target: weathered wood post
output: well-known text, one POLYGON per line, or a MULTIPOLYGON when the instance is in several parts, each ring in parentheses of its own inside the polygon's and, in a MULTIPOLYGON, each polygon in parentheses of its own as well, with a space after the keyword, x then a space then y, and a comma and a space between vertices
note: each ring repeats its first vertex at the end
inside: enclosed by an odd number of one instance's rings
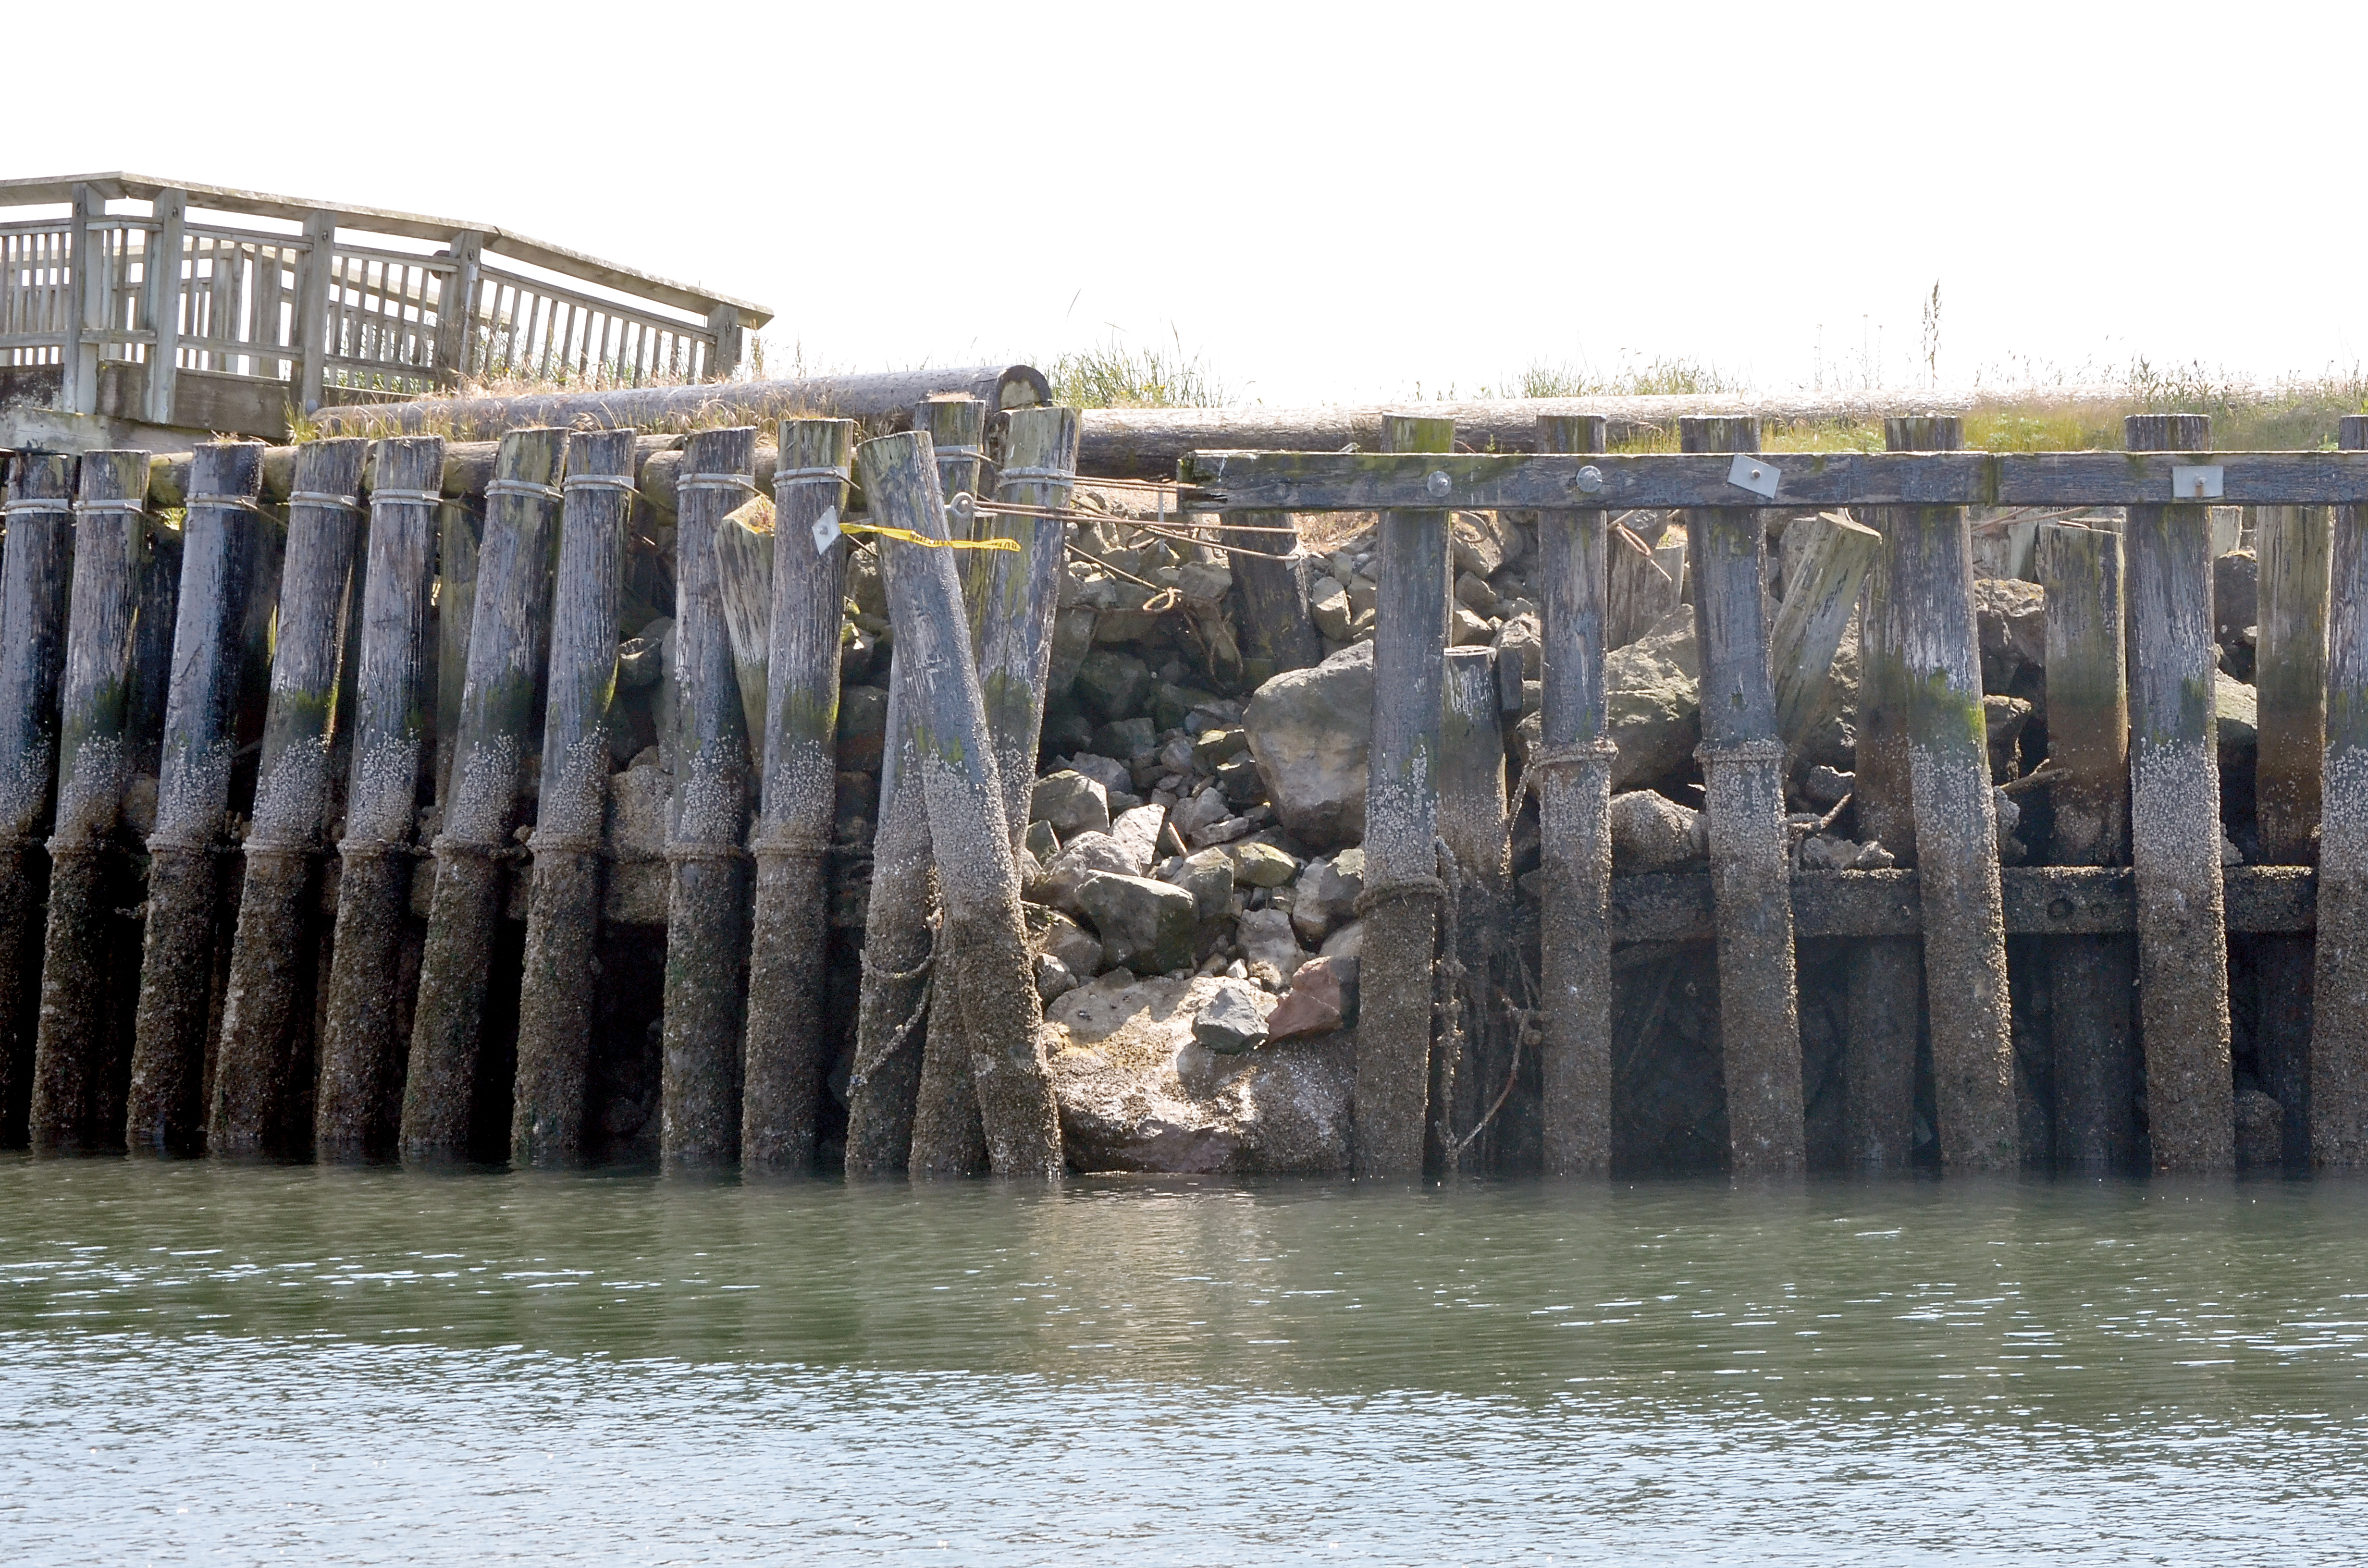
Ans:
MULTIPOLYGON (((2325 723, 2314 1006, 2309 1052, 2310 1154, 2314 1166, 2342 1168, 2368 1165, 2368 506, 2342 506, 2334 509, 2330 548, 2325 723)), ((2368 416, 2347 415, 2340 421, 2340 445, 2346 450, 2368 449, 2368 416)))
POLYGON ((365 576, 354 732, 328 994, 320 1053, 314 1125, 315 1153, 324 1159, 353 1159, 384 1151, 399 1131, 404 1059, 395 984, 402 925, 409 905, 412 838, 424 733, 422 676, 431 534, 439 507, 445 447, 441 437, 392 437, 377 445, 365 576))
POLYGON ((1243 512, 1229 519, 1240 525, 1289 531, 1247 535, 1244 551, 1231 555, 1231 569, 1243 599, 1243 669, 1246 685, 1253 688, 1277 675, 1313 666, 1323 658, 1323 642, 1314 624, 1307 594, 1310 561, 1302 549, 1295 517, 1287 511, 1243 512))
MULTIPOLYGON (((2272 506, 2259 508, 2257 528, 2260 576, 2255 678, 2259 706, 2255 801, 2260 859, 2272 865, 2307 865, 2316 859, 2324 755, 2330 531, 2327 507, 2272 506)), ((2266 932, 2252 938, 2260 1011, 2255 1039, 2266 1090, 2278 1099, 2284 1113, 2283 1157, 2288 1165, 2305 1165, 2309 1160, 2308 1067, 2314 994, 2311 937, 2266 932)))
POLYGON ((360 437, 338 437, 304 444, 298 453, 289 506, 288 538, 278 601, 278 626, 251 824, 242 846, 245 871, 208 1115, 208 1146, 212 1153, 258 1152, 275 1135, 285 1114, 306 1019, 297 1007, 308 972, 318 968, 311 933, 315 871, 333 790, 331 755, 336 737, 353 722, 338 698, 365 516, 358 494, 370 443, 360 437))
MULTIPOLYGON (((1058 1114, 1039 1035, 1042 1017, 1019 904, 1019 891, 981 688, 971 656, 959 576, 951 552, 883 540, 892 617, 911 711, 943 906, 940 963, 951 963, 991 1168, 998 1175, 1057 1176, 1064 1165, 1058 1114)), ((932 539, 946 538, 944 512, 928 436, 918 431, 864 443, 857 451, 875 521, 932 539)))
POLYGON ((450 798, 453 760, 461 728, 484 517, 465 499, 455 498, 444 501, 436 517, 437 683, 432 713, 435 747, 433 794, 439 802, 450 798))
MULTIPOLYGON (((987 579, 973 633, 1005 809, 1015 851, 1026 831, 1041 737, 1055 612, 1064 559, 1065 523, 1058 519, 1000 514, 990 517, 980 536, 1016 540, 1019 551, 978 551, 987 579)), ((1077 458, 1080 421, 1076 409, 1046 406, 1012 411, 1009 416, 996 497, 1000 504, 1059 510, 1069 505, 1077 458)))
MULTIPOLYGON (((1450 549, 1448 511, 1425 508, 1381 514, 1372 731, 1368 767, 1365 890, 1357 902, 1366 922, 1350 1145, 1353 1176, 1406 1180, 1423 1173, 1434 1016, 1434 954, 1444 888, 1438 873, 1438 787, 1442 733, 1450 549)), ((1384 415, 1382 443, 1392 452, 1449 453, 1453 449, 1452 420, 1384 415)), ((1429 487, 1444 501, 1452 486, 1442 470, 1429 487)))
POLYGON ((111 907, 103 855, 118 820, 126 777, 125 721, 142 556, 146 550, 149 454, 138 449, 85 452, 80 467, 70 610, 62 687, 56 816, 49 848, 51 865, 28 1130, 34 1148, 55 1151, 120 1146, 120 1129, 106 1104, 120 1064, 108 1060, 104 1027, 111 907))
POLYGON ((512 1100, 511 1158, 520 1165, 564 1163, 581 1153, 596 990, 601 854, 609 767, 609 722, 615 687, 623 550, 633 502, 633 429, 575 432, 568 440, 536 825, 530 844, 533 866, 519 1006, 518 1057, 512 1100))
POLYGON ((905 711, 898 672, 892 666, 881 790, 882 807, 872 843, 872 876, 867 906, 855 1059, 848 1080, 848 1125, 846 1166, 848 1176, 876 1176, 907 1169, 913 1142, 916 1099, 924 1050, 924 1016, 933 989, 932 936, 928 918, 934 885, 926 802, 921 791, 903 783, 918 778, 918 754, 905 711))
POLYGON ((510 847, 551 614, 552 559, 564 494, 559 486, 567 432, 548 427, 511 430, 499 442, 493 479, 487 484, 464 686, 434 850, 436 875, 415 1008, 401 1123, 402 1151, 407 1160, 443 1161, 466 1155, 492 948, 506 886, 500 855, 510 847))
POLYGON ((1824 711, 1834 658, 1883 540, 1878 532, 1850 519, 1819 517, 1797 520, 1791 526, 1813 537, 1789 577, 1770 638, 1778 732, 1789 750, 1797 750, 1824 711))
MULTIPOLYGON (((2192 503, 2132 505, 2127 510, 2127 575, 2131 626, 2131 815, 2139 942, 2139 992, 2152 1161, 2158 1172, 2214 1172, 2234 1168, 2234 1123, 2214 704, 2215 675, 2209 507, 2192 503)), ((2125 419, 2125 446, 2132 451, 2207 451, 2211 442, 2209 416, 2146 415, 2125 419)))
MULTIPOLYGON (((940 919, 916 1101, 909 1168, 917 1175, 973 1176, 988 1169, 989 1156, 969 1044, 962 1037, 963 1011, 959 993, 962 966, 951 950, 952 934, 940 919)), ((929 435, 941 498, 978 494, 986 409, 983 401, 966 396, 939 396, 924 400, 915 410, 914 427, 929 435)), ((978 557, 957 562, 957 575, 965 582, 965 600, 983 600, 985 580, 978 557)), ((927 723, 927 715, 906 694, 895 715, 906 724, 927 723)), ((959 517, 947 524, 952 537, 975 538, 978 520, 974 516, 966 523, 959 517)), ((962 629, 965 654, 975 663, 977 644, 966 619, 962 629)), ((898 773, 895 782, 899 790, 920 788, 920 775, 898 773)), ((882 550, 883 573, 892 578, 900 555, 882 550)), ((908 666, 898 659, 892 671, 892 685, 903 687, 908 666)))
MULTIPOLYGON (((1608 535, 1606 512, 1595 507, 1544 510, 1539 514, 1543 622, 1542 742, 1527 764, 1538 781, 1545 888, 1542 908, 1543 1163, 1548 1176, 1592 1176, 1608 1171, 1611 1152, 1610 778, 1617 749, 1608 737, 1604 675, 1608 535)), ((1540 453, 1598 453, 1606 445, 1606 421, 1600 416, 1541 415, 1536 445, 1540 453)))
POLYGON ((754 493, 755 427, 700 431, 689 439, 677 484, 676 696, 680 731, 666 850, 671 866, 662 1034, 662 1159, 673 1166, 729 1165, 739 1155, 741 1069, 748 906, 743 867, 750 781, 745 712, 723 606, 713 538, 723 518, 754 493))
MULTIPOLYGON (((1702 741, 1697 753, 1705 777, 1719 969, 1721 1027, 1733 1172, 1737 1175, 1791 1175, 1805 1168, 1805 1137, 1788 855, 1783 824, 1782 745, 1779 738, 1765 608, 1766 537, 1761 513, 1748 506, 1694 509, 1689 515, 1690 569, 1696 574, 1695 618, 1701 653, 1702 741)), ((1688 453, 1757 452, 1760 439, 1757 418, 1687 417, 1680 421, 1680 446, 1688 453)))
POLYGON ((757 866, 744 1070, 742 1157, 746 1168, 803 1171, 813 1165, 826 1051, 825 984, 828 945, 828 858, 836 818, 836 738, 840 690, 840 639, 848 549, 838 525, 848 499, 855 424, 838 419, 787 419, 780 422, 768 653, 768 687, 762 741, 760 814, 751 845, 757 866))
POLYGON ((1485 1120, 1513 1068, 1518 1038, 1497 998, 1511 992, 1511 823, 1507 807, 1502 709, 1496 655, 1486 648, 1463 647, 1445 651, 1438 806, 1440 835, 1455 862, 1454 1003, 1435 1057, 1430 1098, 1442 1168, 1477 1175, 1491 1167, 1504 1119, 1485 1120), (1448 1146, 1451 1139, 1463 1142, 1460 1151, 1448 1146))
MULTIPOLYGON (((2046 597, 2046 689, 2055 826, 2048 858, 2060 865, 2122 865, 2128 853, 2128 708, 2123 539, 2114 531, 2050 523, 2039 529, 2034 560, 2046 597)), ((2053 937, 2047 946, 2055 1095, 2055 1162, 2060 1170, 2126 1170, 2142 1165, 2145 1133, 2135 1108, 2140 1068, 2134 1018, 2136 955, 2134 938, 2114 933, 2053 937)))
POLYGON ((151 862, 125 1134, 130 1150, 178 1151, 197 1145, 204 1130, 203 1069, 213 971, 216 860, 225 825, 250 597, 260 586, 256 581, 271 524, 257 509, 265 449, 260 443, 211 443, 193 454, 184 529, 184 551, 154 826, 146 842, 151 862))
MULTIPOLYGON (((1973 589, 1971 535, 1963 506, 1904 506, 1888 508, 1888 615, 1901 635, 1907 747, 1924 930, 1923 977, 1934 1065, 1936 1131, 1943 1167, 1953 1170, 2005 1169, 2017 1165, 2019 1132, 1996 812, 1988 767, 1973 589)), ((1887 442, 1892 450, 1955 450, 1963 446, 1962 421, 1952 415, 1887 419, 1887 442)))
POLYGON ((0 516, 6 519, 6 540, 0 551, 0 1145, 18 1142, 24 1135, 32 1076, 33 965, 38 962, 42 869, 35 835, 49 807, 57 763, 58 699, 67 631, 74 526, 73 504, 77 462, 68 455, 20 453, 11 459, 0 516))

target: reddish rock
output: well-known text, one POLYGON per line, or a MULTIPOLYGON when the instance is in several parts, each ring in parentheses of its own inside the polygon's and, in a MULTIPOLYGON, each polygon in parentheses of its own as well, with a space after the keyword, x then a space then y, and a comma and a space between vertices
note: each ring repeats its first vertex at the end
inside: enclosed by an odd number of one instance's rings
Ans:
POLYGON ((1350 1009, 1338 960, 1319 958, 1302 964, 1293 975, 1292 989, 1282 997, 1266 1021, 1269 1038, 1276 1040, 1324 1034, 1341 1028, 1350 1009))

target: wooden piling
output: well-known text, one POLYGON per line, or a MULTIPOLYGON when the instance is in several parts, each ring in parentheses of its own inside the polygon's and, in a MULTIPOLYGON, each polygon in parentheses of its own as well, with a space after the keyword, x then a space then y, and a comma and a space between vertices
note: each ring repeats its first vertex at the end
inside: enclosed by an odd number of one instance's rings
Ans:
POLYGON ((855 1060, 848 1081, 848 1125, 845 1170, 851 1176, 878 1176, 908 1169, 924 1048, 923 1030, 933 983, 932 937, 928 918, 934 887, 927 809, 921 790, 903 783, 918 778, 918 754, 896 672, 892 668, 885 729, 886 745, 881 782, 882 807, 871 846, 872 872, 866 914, 855 1060))
POLYGON ((836 819, 836 738, 840 690, 840 632, 848 544, 837 529, 847 506, 855 424, 844 419, 788 419, 780 423, 767 660, 768 692, 762 735, 760 814, 751 845, 757 866, 744 1070, 742 1157, 745 1169, 803 1172, 813 1166, 827 1050, 825 997, 828 945, 828 858, 836 819))
POLYGON ((49 847, 51 869, 28 1125, 32 1147, 51 1152, 120 1146, 120 1107, 109 1106, 120 1063, 109 1059, 105 1024, 112 911, 103 855, 117 823, 127 777, 125 721, 148 518, 145 510, 150 454, 138 450, 97 450, 84 454, 79 472, 71 598, 62 687, 56 815, 49 847))
POLYGON ((550 626, 553 551, 559 529, 566 431, 544 427, 511 431, 503 437, 486 493, 465 678, 434 850, 435 882, 417 989, 402 1113, 401 1143, 406 1161, 448 1161, 466 1155, 486 996, 489 960, 506 887, 501 856, 509 850, 550 626))
POLYGON ((125 1142, 131 1151, 185 1152, 199 1144, 204 1126, 203 1069, 214 966, 217 863, 228 808, 250 597, 270 586, 256 581, 273 526, 257 508, 264 448, 258 443, 213 443, 198 448, 192 464, 154 826, 149 836, 147 909, 126 1116, 125 1142))
MULTIPOLYGON (((1899 632, 1907 709, 1905 715, 1924 931, 1923 987, 1930 1023, 1941 1159, 1948 1170, 2004 1169, 2017 1165, 2019 1136, 1996 812, 1988 766, 1973 588, 1971 537, 1964 507, 1903 506, 1887 508, 1888 613, 1899 632)), ((1887 419, 1886 436, 1891 450, 1950 451, 1962 447, 1962 422, 1952 415, 1887 419)))
POLYGON ((437 677, 433 720, 435 744, 434 792, 438 802, 450 799, 453 758, 461 732, 484 516, 469 499, 455 497, 444 501, 436 517, 436 563, 437 677))
POLYGON ((671 866, 662 1044, 662 1157, 669 1166, 729 1165, 739 1153, 741 1071, 748 908, 744 843, 751 778, 745 715, 721 595, 713 537, 723 517, 754 494, 755 427, 741 426, 697 433, 689 438, 678 483, 675 695, 679 733, 667 851, 671 866))
MULTIPOLYGON (((2259 704, 2255 797, 2260 860, 2271 865, 2306 865, 2316 861, 2324 755, 2330 527, 2326 507, 2268 506, 2258 509, 2257 534, 2260 577, 2254 679, 2259 704)), ((2283 1108, 2285 1163, 2303 1166, 2309 1159, 2308 1062, 2315 995, 2311 938, 2301 935, 2262 934, 2252 938, 2259 1011, 2255 1038, 2261 1085, 2283 1108)))
POLYGON ((597 985, 601 853, 610 757, 609 724, 615 687, 623 550, 633 503, 633 430, 579 431, 568 437, 542 744, 537 824, 530 843, 533 867, 520 996, 518 1056, 512 1099, 511 1157, 518 1165, 560 1165, 580 1156, 597 985))
POLYGON ((1438 829, 1456 869, 1452 1026, 1435 1048, 1430 1098, 1435 1158, 1426 1158, 1444 1170, 1477 1175, 1493 1168, 1504 1116, 1488 1117, 1513 1068, 1517 1035, 1499 997, 1520 994, 1513 972, 1510 832, 1507 805, 1502 709, 1495 653, 1482 646, 1447 649, 1442 681, 1442 720, 1438 792, 1438 829))
POLYGON ((1883 540, 1876 531, 1850 519, 1821 516, 1794 521, 1792 527, 1814 536, 1789 577, 1770 638, 1779 735, 1790 750, 1797 750, 1825 711, 1834 659, 1883 540))
MULTIPOLYGON (((1368 767, 1365 889, 1357 903, 1366 926, 1350 1144, 1353 1176, 1408 1180, 1423 1173, 1434 1011, 1434 953, 1444 887, 1438 874, 1438 778, 1441 747, 1450 549, 1447 510, 1391 510, 1381 514, 1372 728, 1368 767)), ((1453 449, 1453 421, 1392 415, 1383 418, 1383 445, 1392 452, 1448 453, 1453 449)))
MULTIPOLYGON (((1549 1176, 1593 1176, 1608 1171, 1611 1152, 1610 779, 1617 747, 1608 739, 1604 669, 1609 540, 1606 513, 1600 509, 1555 509, 1539 513, 1543 614, 1542 743, 1527 764, 1538 781, 1545 888, 1542 908, 1543 1164, 1549 1176)), ((1536 433, 1540 452, 1592 453, 1604 449, 1607 422, 1600 416, 1541 415, 1536 433)))
MULTIPOLYGON (((916 734, 943 908, 940 962, 952 962, 991 1167, 997 1175, 1054 1176, 1064 1165, 1059 1119, 1040 1036, 1042 1017, 1019 903, 1019 891, 982 693, 969 651, 960 580, 951 552, 883 540, 891 608, 916 734)), ((946 538, 946 524, 928 437, 918 431, 869 441, 857 449, 875 521, 934 539, 946 538)))
MULTIPOLYGON (((2035 565, 2046 596, 2046 690, 2054 829, 2047 858, 2057 865, 2123 865, 2128 855, 2128 709, 2123 539, 2110 530, 2046 523, 2036 535, 2035 565)), ((2047 946, 2055 1096, 2055 1163, 2059 1170, 2089 1172, 2135 1169, 2144 1165, 2145 1129, 2136 1113, 2140 1065, 2134 1015, 2137 952, 2133 938, 2117 933, 2055 937, 2047 946)))
MULTIPOLYGON (((989 1169, 989 1156, 969 1044, 962 1037, 962 1003, 959 993, 962 966, 949 949, 953 936, 940 922, 915 1108, 909 1169, 916 1175, 973 1176, 989 1169)), ((941 498, 979 492, 985 410, 983 401, 950 395, 927 399, 915 409, 914 427, 929 435, 941 498)), ((984 598, 983 558, 965 551, 956 574, 965 578, 965 599, 973 603, 984 598)), ((907 692, 897 714, 907 724, 927 724, 928 713, 907 692)), ((974 664, 976 645, 966 619, 960 633, 966 659, 974 664)), ((968 524, 958 518, 947 526, 956 537, 975 538, 975 517, 968 524)), ((920 789, 921 774, 898 774, 898 790, 920 789)), ((902 684, 910 666, 899 656, 891 679, 902 684)), ((905 558, 882 551, 883 573, 893 575, 892 561, 905 558)), ((1033 757, 1028 770, 1032 784, 1033 757)))
POLYGON ((35 836, 49 808, 57 764, 59 685, 64 660, 74 530, 75 459, 57 454, 18 453, 10 460, 1 516, 6 516, 6 546, 0 546, 0 1146, 23 1142, 32 1081, 32 1023, 38 999, 28 993, 37 981, 45 862, 35 836))
MULTIPOLYGON (((2131 626, 2131 820, 2138 907, 2139 993, 2152 1162, 2157 1172, 2215 1172, 2234 1168, 2234 1118, 2214 710, 2215 675, 2209 507, 2200 503, 2132 505, 2127 510, 2126 562, 2131 626)), ((2208 416, 2145 415, 2125 419, 2125 446, 2132 451, 2208 451, 2211 440, 2208 416)))
MULTIPOLYGON (((1782 767, 1765 611, 1766 538, 1761 514, 1749 506, 1720 506, 1689 512, 1690 570, 1695 574, 1695 616, 1701 663, 1702 746, 1717 929, 1722 1043, 1730 1133, 1731 1169, 1737 1175, 1785 1175, 1804 1169, 1805 1141, 1789 864, 1783 823, 1782 767)), ((1756 418, 1686 417, 1680 421, 1680 446, 1688 453, 1757 452, 1760 437, 1756 418)))
POLYGON ((1245 684, 1253 688, 1277 675, 1313 666, 1324 657, 1322 638, 1314 625, 1307 595, 1311 561, 1302 549, 1294 515, 1287 512, 1246 512, 1227 520, 1248 526, 1286 531, 1245 535, 1247 549, 1231 556, 1231 569, 1243 603, 1242 650, 1245 684))
MULTIPOLYGON (((2368 1165, 2368 506, 2334 507, 2330 544, 2325 720, 2313 1021, 2309 1048, 2308 1100, 2310 1157, 2314 1166, 2342 1168, 2368 1165)), ((2339 444, 2345 450, 2368 449, 2368 416, 2348 415, 2340 422, 2339 444)))
POLYGON ((331 971, 320 1053, 314 1121, 315 1152, 322 1159, 353 1159, 387 1151, 400 1130, 405 1042, 398 1026, 397 957, 412 881, 411 847, 424 736, 422 676, 431 537, 439 507, 445 443, 433 437, 388 438, 376 446, 358 665, 356 709, 331 971))
POLYGON ((305 443, 297 457, 278 602, 277 631, 250 827, 241 846, 245 869, 208 1112, 208 1148, 214 1153, 256 1152, 265 1146, 286 1117, 306 1020, 296 1006, 314 961, 312 935, 315 869, 333 789, 331 753, 335 737, 352 723, 338 697, 365 515, 358 494, 370 443, 356 437, 305 443))
MULTIPOLYGON (((1040 744, 1054 619, 1065 556, 1065 525, 1058 519, 999 513, 989 517, 982 536, 1014 540, 1020 551, 977 552, 988 577, 972 631, 1006 813, 1015 851, 1026 829, 1040 744)), ((1040 406, 1009 414, 996 498, 1000 504, 1049 509, 1069 506, 1081 426, 1076 409, 1040 406)))

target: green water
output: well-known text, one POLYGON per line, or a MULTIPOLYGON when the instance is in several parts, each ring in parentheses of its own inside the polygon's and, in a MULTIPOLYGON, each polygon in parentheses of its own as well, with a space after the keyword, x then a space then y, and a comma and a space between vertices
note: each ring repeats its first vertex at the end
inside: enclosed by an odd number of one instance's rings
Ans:
POLYGON ((2368 1185, 1842 1182, 1759 1192, 1712 1183, 1370 1192, 1338 1185, 1078 1179, 1061 1188, 689 1183, 644 1175, 415 1174, 0 1157, 0 1545, 9 1562, 2354 1562, 2367 1555, 2368 1185))

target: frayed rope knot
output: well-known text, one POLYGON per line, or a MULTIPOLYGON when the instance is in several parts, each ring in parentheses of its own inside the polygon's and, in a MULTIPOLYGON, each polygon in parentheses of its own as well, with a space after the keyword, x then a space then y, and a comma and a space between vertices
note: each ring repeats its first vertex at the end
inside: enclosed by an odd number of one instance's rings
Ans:
POLYGON ((1360 918, 1377 908, 1418 895, 1443 902, 1449 891, 1445 880, 1436 876, 1417 876, 1400 879, 1385 883, 1369 883, 1357 896, 1353 903, 1354 914, 1360 918))
POLYGON ((750 850, 759 861, 788 859, 815 861, 826 858, 836 846, 830 834, 798 831, 786 828, 776 828, 763 833, 752 841, 750 850))

